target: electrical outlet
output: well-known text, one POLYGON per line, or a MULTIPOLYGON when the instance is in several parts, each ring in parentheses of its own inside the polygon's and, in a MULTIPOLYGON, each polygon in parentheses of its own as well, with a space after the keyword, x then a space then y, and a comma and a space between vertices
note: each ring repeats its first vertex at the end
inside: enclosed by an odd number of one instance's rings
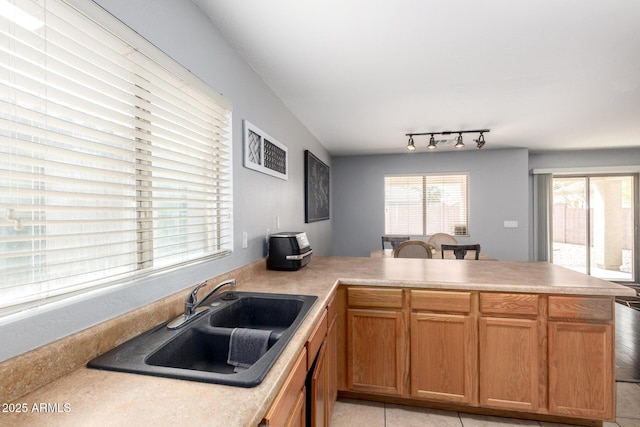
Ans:
POLYGON ((518 228, 518 221, 513 220, 507 221, 509 220, 505 220, 504 223, 504 228, 518 228))
POLYGON ((246 232, 242 232, 242 248, 247 248, 248 246, 248 233, 246 232))

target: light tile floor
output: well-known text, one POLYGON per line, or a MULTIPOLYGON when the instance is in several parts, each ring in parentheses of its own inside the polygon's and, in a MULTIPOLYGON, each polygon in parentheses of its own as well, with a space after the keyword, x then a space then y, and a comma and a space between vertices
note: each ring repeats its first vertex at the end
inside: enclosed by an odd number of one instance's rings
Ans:
MULTIPOLYGON (((497 417, 476 415, 397 405, 346 399, 338 399, 331 422, 331 427, 351 427, 355 426, 380 427, 471 427, 514 426, 559 427, 568 425, 497 417)), ((629 383, 617 382, 617 416, 616 423, 604 423, 604 427, 640 427, 640 383, 629 383)))

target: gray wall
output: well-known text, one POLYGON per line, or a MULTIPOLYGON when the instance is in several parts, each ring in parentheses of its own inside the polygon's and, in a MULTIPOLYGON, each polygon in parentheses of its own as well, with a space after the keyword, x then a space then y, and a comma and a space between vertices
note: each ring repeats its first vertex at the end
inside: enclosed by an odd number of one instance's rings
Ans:
POLYGON ((263 245, 266 229, 276 232, 276 216, 279 216, 282 229, 307 231, 315 253, 329 254, 331 221, 308 224, 304 224, 304 204, 303 153, 307 148, 327 164, 331 163, 329 154, 263 81, 231 47, 215 28, 209 19, 190 1, 160 0, 95 0, 102 6, 222 94, 233 103, 234 179, 234 219, 236 252, 234 258, 239 266, 263 256, 263 245), (285 145, 289 151, 289 181, 284 181, 242 167, 242 119, 246 119, 285 145), (250 239, 248 250, 240 250, 241 231, 247 231, 250 239))
POLYGON ((484 253, 501 260, 528 260, 529 195, 528 186, 528 152, 525 148, 504 150, 470 150, 458 152, 412 153, 393 155, 334 157, 332 175, 334 182, 339 184, 333 186, 333 254, 341 256, 369 256, 371 249, 381 248, 380 236, 384 234, 384 174, 469 172, 470 176, 470 222, 469 226, 470 236, 457 239, 462 243, 480 243, 484 253), (518 229, 504 229, 504 220, 518 221, 518 229))
POLYGON ((233 103, 234 252, 232 256, 143 280, 123 284, 114 289, 99 292, 57 305, 51 305, 17 315, 0 319, 0 361, 24 352, 189 287, 200 281, 223 273, 259 259, 265 255, 265 230, 276 231, 276 217, 279 217, 282 230, 307 231, 315 254, 329 255, 332 221, 324 221, 311 224, 304 224, 304 204, 303 151, 308 149, 330 166, 331 160, 327 152, 261 79, 228 44, 205 16, 189 1, 161 0, 97 0, 99 4, 194 73, 233 103), (284 181, 242 167, 242 119, 247 119, 289 148, 289 181, 284 181), (243 230, 249 234, 249 246, 246 250, 241 248, 241 237, 243 230))

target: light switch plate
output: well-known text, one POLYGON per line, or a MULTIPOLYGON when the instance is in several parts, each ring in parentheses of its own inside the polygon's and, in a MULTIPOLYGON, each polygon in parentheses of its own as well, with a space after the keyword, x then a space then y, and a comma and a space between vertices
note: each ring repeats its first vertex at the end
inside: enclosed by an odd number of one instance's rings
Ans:
POLYGON ((505 220, 504 223, 504 228, 518 228, 518 221, 514 220, 505 220))

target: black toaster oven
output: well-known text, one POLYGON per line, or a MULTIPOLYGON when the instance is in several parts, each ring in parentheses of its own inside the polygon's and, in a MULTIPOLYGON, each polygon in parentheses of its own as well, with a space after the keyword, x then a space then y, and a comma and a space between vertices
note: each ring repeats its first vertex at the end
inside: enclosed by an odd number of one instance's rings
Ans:
POLYGON ((305 232, 280 232, 269 236, 269 252, 267 262, 267 268, 274 270, 288 270, 292 271, 297 270, 308 264, 311 258, 312 250, 305 232))

